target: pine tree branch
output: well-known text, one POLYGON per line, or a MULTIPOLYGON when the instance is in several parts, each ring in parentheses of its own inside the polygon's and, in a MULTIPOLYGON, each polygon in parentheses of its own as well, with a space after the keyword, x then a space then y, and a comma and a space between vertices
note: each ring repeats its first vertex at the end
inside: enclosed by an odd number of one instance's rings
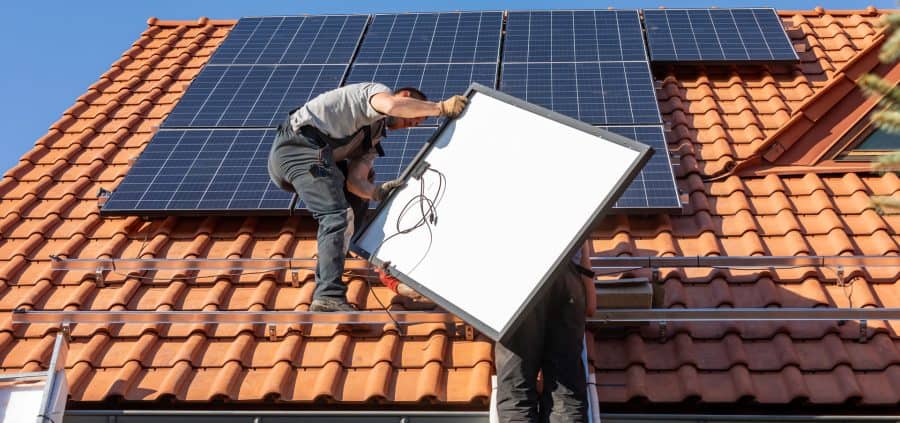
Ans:
POLYGON ((878 196, 874 196, 876 197, 871 197, 870 201, 875 208, 878 213, 883 213, 889 210, 894 211, 900 210, 900 198, 896 197, 878 196))
POLYGON ((885 107, 900 108, 900 90, 895 84, 891 83, 876 75, 872 74, 865 74, 859 79, 858 84, 868 96, 876 97, 881 95, 880 104, 885 107))
POLYGON ((894 31, 885 42, 879 54, 879 59, 884 63, 891 63, 900 58, 900 31, 894 31))
POLYGON ((871 117, 872 122, 879 128, 893 134, 900 134, 900 111, 885 109, 881 109, 873 113, 871 117))
POLYGON ((873 163, 872 168, 877 171, 884 172, 900 172, 900 151, 893 152, 894 153, 880 157, 877 161, 873 163))

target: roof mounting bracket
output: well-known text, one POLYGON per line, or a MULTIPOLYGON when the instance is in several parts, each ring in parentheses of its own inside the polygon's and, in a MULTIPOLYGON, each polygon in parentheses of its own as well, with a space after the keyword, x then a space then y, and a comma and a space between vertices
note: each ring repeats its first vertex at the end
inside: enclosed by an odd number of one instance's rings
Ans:
POLYGON ((108 269, 101 265, 96 268, 95 273, 95 283, 98 288, 105 288, 105 275, 108 269))
POLYGON ((63 336, 67 343, 72 341, 71 328, 71 323, 67 322, 65 322, 61 324, 61 331, 63 336))
POLYGON ((299 276, 297 271, 292 270, 290 271, 291 277, 291 287, 296 288, 300 286, 299 276))
POLYGON ((470 325, 463 323, 454 323, 450 328, 456 336, 456 337, 465 339, 466 341, 470 341, 474 340, 475 334, 474 328, 470 325))
POLYGON ((658 342, 662 343, 666 343, 665 342, 667 338, 667 327, 668 325, 666 321, 660 321, 659 323, 658 321, 659 333, 659 337, 658 342))
POLYGON ((274 324, 269 324, 268 323, 267 328, 268 337, 271 342, 276 342, 277 340, 277 334, 276 325, 274 324))
POLYGON ((864 319, 859 321, 859 335, 858 342, 861 343, 866 343, 868 338, 867 333, 867 320, 864 319))

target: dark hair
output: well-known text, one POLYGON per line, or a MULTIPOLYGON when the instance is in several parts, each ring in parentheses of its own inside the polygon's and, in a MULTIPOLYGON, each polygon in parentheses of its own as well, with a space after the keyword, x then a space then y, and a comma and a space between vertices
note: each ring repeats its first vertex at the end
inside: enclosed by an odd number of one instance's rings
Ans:
POLYGON ((405 87, 394 90, 394 93, 398 93, 403 91, 410 92, 410 97, 414 98, 418 100, 427 101, 427 96, 423 92, 416 88, 412 87, 405 87))

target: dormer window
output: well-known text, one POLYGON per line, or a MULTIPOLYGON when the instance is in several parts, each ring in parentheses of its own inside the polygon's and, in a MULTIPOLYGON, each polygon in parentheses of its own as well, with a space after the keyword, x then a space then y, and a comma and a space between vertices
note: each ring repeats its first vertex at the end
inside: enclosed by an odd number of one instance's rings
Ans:
POLYGON ((883 155, 891 153, 900 149, 900 134, 892 133, 877 127, 867 116, 851 129, 845 136, 848 147, 834 159, 838 161, 872 161, 883 155))

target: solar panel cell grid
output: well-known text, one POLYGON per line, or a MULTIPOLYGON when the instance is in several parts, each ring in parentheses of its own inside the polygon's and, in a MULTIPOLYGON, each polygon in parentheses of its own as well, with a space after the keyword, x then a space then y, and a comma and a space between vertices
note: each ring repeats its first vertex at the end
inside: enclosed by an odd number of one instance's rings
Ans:
POLYGON ((386 156, 377 159, 375 163, 376 183, 384 182, 397 178, 411 162, 437 129, 433 127, 418 127, 393 131, 389 131, 387 137, 381 140, 381 144, 385 151, 386 156))
POLYGON ((157 134, 104 207, 107 212, 120 210, 181 211, 242 209, 259 210, 288 210, 292 195, 281 190, 270 182, 266 165, 269 148, 274 138, 274 129, 257 130, 246 129, 242 130, 162 130, 157 134))
POLYGON ((275 17, 271 18, 249 18, 241 19, 210 60, 210 65, 255 64, 347 64, 351 59, 368 20, 367 15, 344 15, 338 16, 275 17))
POLYGON ((482 63, 498 61, 500 34, 502 23, 502 12, 452 12, 450 13, 424 13, 375 15, 354 63, 367 64, 391 63, 482 63))
POLYGON ((504 64, 501 90, 518 97, 591 124, 658 124, 661 120, 647 63, 633 62, 587 62, 583 63, 552 63, 504 64))
POLYGON ((510 12, 508 16, 503 59, 503 63, 520 62, 564 62, 587 61, 645 61, 646 57, 641 27, 637 10, 625 10, 623 11, 557 11, 535 12, 510 12))
POLYGON ((346 66, 337 65, 315 65, 293 66, 255 65, 251 66, 209 67, 200 73, 162 126, 166 128, 189 127, 273 127, 286 117, 287 112, 326 91, 339 87, 346 66))

